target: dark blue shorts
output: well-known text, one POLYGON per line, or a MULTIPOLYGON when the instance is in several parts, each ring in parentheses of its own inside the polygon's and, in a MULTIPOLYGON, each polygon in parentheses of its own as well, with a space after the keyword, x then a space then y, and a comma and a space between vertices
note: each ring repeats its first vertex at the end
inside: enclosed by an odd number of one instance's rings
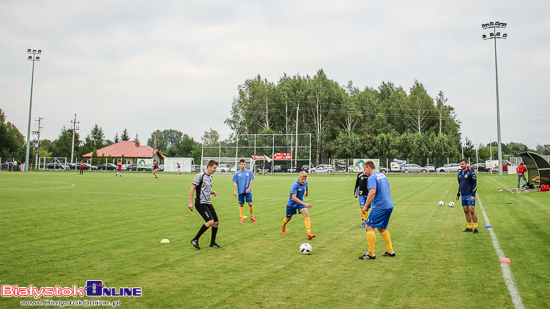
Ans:
POLYGON ((244 204, 246 199, 246 202, 251 203, 253 202, 252 197, 252 193, 243 193, 238 195, 239 204, 244 204))
POLYGON ((475 201, 472 202, 471 199, 472 195, 463 195, 461 196, 462 202, 462 206, 475 206, 475 201))
POLYGON ((296 205, 298 206, 291 206, 287 205, 286 216, 287 217, 291 217, 295 214, 299 213, 300 210, 308 207, 305 206, 300 204, 296 205))
POLYGON ((359 203, 361 207, 365 205, 366 203, 367 197, 369 196, 363 195, 359 195, 359 203))
POLYGON ((382 228, 386 229, 390 219, 393 208, 389 208, 391 209, 372 209, 370 212, 366 223, 370 226, 376 228, 382 228))

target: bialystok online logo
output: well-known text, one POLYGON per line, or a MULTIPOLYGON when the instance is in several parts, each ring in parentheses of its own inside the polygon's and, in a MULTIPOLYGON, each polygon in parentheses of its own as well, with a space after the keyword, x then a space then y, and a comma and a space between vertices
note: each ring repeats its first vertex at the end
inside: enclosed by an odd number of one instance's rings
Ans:
POLYGON ((39 289, 31 285, 28 287, 20 287, 16 285, 1 285, 1 297, 33 297, 34 299, 38 299, 42 297, 75 297, 79 296, 96 297, 142 297, 142 287, 130 287, 111 288, 105 286, 102 280, 88 280, 85 287, 78 287, 74 285, 71 287, 62 287, 58 286, 52 287, 42 287, 39 289))

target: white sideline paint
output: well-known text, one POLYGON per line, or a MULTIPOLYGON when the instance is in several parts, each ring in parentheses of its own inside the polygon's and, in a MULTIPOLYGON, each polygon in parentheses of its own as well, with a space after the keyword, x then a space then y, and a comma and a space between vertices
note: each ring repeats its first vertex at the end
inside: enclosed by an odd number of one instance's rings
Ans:
MULTIPOLYGON (((503 275, 504 280, 516 309, 525 309, 521 297, 517 288, 510 268, 510 264, 501 263, 501 267, 503 275)), ((493 242, 494 247, 497 253, 499 260, 506 257, 503 251, 500 247, 500 245, 496 234, 492 228, 488 228, 493 242)), ((491 225, 480 198, 479 193, 477 195, 477 199, 486 223, 486 224, 491 225)))

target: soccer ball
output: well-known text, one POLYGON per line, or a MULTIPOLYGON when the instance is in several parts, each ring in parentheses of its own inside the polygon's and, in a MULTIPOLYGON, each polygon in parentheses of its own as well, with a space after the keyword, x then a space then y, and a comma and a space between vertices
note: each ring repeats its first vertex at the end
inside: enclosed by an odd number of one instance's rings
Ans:
POLYGON ((438 204, 439 206, 443 206, 444 204, 444 202, 443 201, 439 201, 438 204))
POLYGON ((301 254, 305 255, 309 255, 312 251, 312 246, 308 243, 304 243, 300 246, 300 250, 301 254))
POLYGON ((448 203, 449 207, 454 207, 455 205, 453 201, 451 201, 448 203))

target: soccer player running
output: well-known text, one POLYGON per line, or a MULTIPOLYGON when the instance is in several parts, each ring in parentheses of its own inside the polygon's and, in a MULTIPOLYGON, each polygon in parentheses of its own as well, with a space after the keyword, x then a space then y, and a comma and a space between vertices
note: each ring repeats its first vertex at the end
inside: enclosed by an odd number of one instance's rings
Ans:
POLYGON ((369 206, 373 206, 367 218, 366 229, 368 245, 368 251, 358 258, 364 260, 376 258, 375 251, 375 245, 376 241, 375 228, 377 228, 386 244, 387 250, 382 256, 395 257, 390 235, 386 228, 388 224, 394 207, 392 199, 390 186, 386 175, 377 171, 373 161, 364 162, 364 171, 368 178, 368 185, 369 191, 366 203, 362 208, 363 212, 367 211, 369 206))
POLYGON ((181 175, 180 166, 179 162, 177 162, 177 168, 176 173, 179 175, 181 175))
POLYGON ((311 224, 308 212, 308 209, 313 206, 304 202, 304 197, 308 197, 308 190, 307 173, 303 171, 299 175, 299 179, 295 182, 291 186, 289 198, 287 205, 286 216, 283 221, 282 228, 282 234, 286 234, 286 224, 291 220, 293 215, 299 211, 304 216, 304 220, 307 232, 308 233, 307 238, 310 239, 314 238, 316 235, 311 233, 311 224))
POLYGON ((123 162, 119 161, 117 166, 118 170, 118 172, 119 173, 115 174, 115 177, 119 175, 120 175, 121 178, 122 176, 121 172, 122 170, 122 163, 123 162))
MULTIPOLYGON (((358 174, 355 185, 354 192, 354 197, 357 198, 359 197, 360 214, 362 219, 361 228, 365 228, 369 210, 370 206, 367 208, 367 212, 365 214, 362 209, 366 202, 368 194, 368 188, 367 181, 368 177, 364 171, 358 174)), ((363 165, 365 171, 365 165, 363 165)))
POLYGON ((158 177, 157 172, 159 167, 157 162, 155 160, 153 163, 153 174, 154 174, 156 179, 158 179, 158 177))
POLYGON ((83 175, 84 166, 83 162, 80 162, 80 171, 79 175, 83 175))
POLYGON ((191 243, 195 248, 200 249, 199 244, 199 239, 203 233, 211 227, 212 227, 212 231, 210 247, 223 248, 216 243, 216 236, 218 231, 219 221, 215 210, 212 204, 210 197, 211 193, 214 197, 218 194, 216 191, 212 191, 212 183, 213 175, 216 171, 218 166, 218 162, 214 160, 210 160, 205 171, 197 174, 194 179, 190 190, 189 205, 189 209, 193 212, 193 196, 196 190, 195 201, 195 207, 199 213, 203 218, 205 222, 201 227, 195 237, 191 241, 191 243))
POLYGON ((235 173, 232 180, 234 183, 234 196, 237 196, 238 191, 239 208, 240 212, 240 219, 239 223, 244 223, 244 219, 247 219, 244 215, 244 205, 245 199, 249 206, 250 219, 255 223, 257 223, 257 221, 254 217, 252 194, 251 190, 252 182, 255 178, 252 172, 248 169, 246 169, 246 161, 243 159, 241 159, 239 165, 240 170, 235 173))
POLYGON ((477 179, 476 175, 472 170, 468 168, 467 162, 465 158, 463 158, 459 161, 460 163, 461 171, 458 172, 458 179, 459 187, 456 199, 458 201, 460 196, 462 196, 462 204, 463 208, 466 218, 467 224, 467 228, 462 232, 472 232, 477 235, 478 231, 478 224, 477 215, 475 211, 475 203, 477 187, 477 179), (472 219, 473 221, 473 231, 472 228, 472 219))

